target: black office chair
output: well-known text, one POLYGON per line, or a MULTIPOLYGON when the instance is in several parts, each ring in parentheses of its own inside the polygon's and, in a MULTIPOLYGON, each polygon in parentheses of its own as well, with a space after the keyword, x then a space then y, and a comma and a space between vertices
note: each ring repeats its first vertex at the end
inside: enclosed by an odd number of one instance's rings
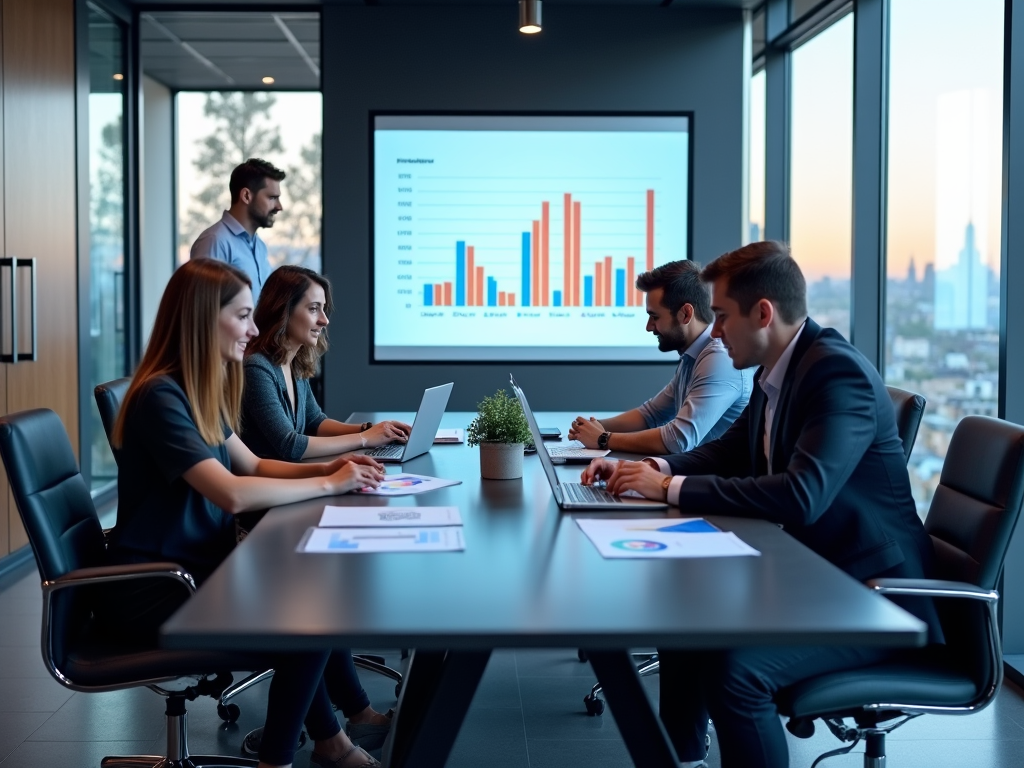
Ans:
POLYGON ((903 443, 906 460, 909 461, 926 405, 926 399, 921 395, 891 386, 886 387, 894 407, 898 432, 903 443))
POLYGON ((840 739, 851 745, 820 755, 811 768, 825 758, 849 752, 862 738, 866 740, 865 768, 882 768, 885 764, 885 734, 922 714, 970 714, 981 710, 994 699, 1002 682, 1003 666, 997 613, 998 585, 1006 552, 1024 502, 1024 428, 990 417, 965 416, 954 431, 925 524, 936 551, 936 579, 880 579, 868 584, 881 594, 933 596, 937 602, 947 645, 931 648, 905 660, 816 677, 783 691, 778 700, 782 714, 791 717, 786 727, 798 737, 810 737, 817 717, 840 739), (853 718, 855 726, 846 725, 843 718, 853 718))
MULTIPOLYGON (((94 395, 106 435, 109 442, 117 416, 132 379, 127 377, 98 385, 94 390, 94 395)), ((272 669, 254 672, 239 682, 229 684, 223 691, 219 698, 217 711, 222 720, 231 723, 237 721, 241 711, 237 705, 229 701, 253 686, 271 677, 274 673, 272 669)), ((357 667, 378 673, 395 681, 395 696, 399 695, 402 683, 402 674, 386 665, 384 657, 376 655, 357 654, 352 657, 357 667)))
MULTIPOLYGON (((916 440, 926 403, 926 399, 921 395, 891 386, 886 387, 893 404, 898 432, 904 447, 905 458, 908 463, 916 440)), ((650 652, 632 653, 637 662, 637 674, 642 677, 657 673, 661 667, 657 653, 650 652)), ((598 683, 593 686, 589 694, 584 697, 584 704, 588 715, 602 715, 605 704, 599 696, 603 687, 598 683)), ((579 650, 578 657, 581 662, 586 661, 585 651, 579 650)))
POLYGON ((38 409, 0 417, 0 454, 41 575, 43 600, 42 656, 49 673, 62 685, 75 691, 94 692, 145 686, 166 698, 167 756, 104 757, 102 768, 139 768, 146 765, 163 768, 183 768, 255 766, 257 762, 243 758, 189 755, 185 703, 205 694, 216 697, 231 678, 225 671, 246 661, 245 655, 195 651, 169 651, 123 639, 111 641, 94 632, 93 607, 101 604, 103 594, 96 588, 113 582, 149 578, 165 578, 178 582, 187 593, 195 590, 193 578, 175 563, 152 563, 126 566, 106 564, 104 539, 88 487, 82 477, 64 428, 54 411, 38 409), (172 690, 168 684, 174 682, 180 686, 172 690))

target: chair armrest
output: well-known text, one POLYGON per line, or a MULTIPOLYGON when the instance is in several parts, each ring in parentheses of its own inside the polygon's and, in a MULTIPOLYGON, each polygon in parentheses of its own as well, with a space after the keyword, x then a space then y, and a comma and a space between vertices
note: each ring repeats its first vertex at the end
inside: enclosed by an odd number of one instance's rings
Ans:
POLYGON ((105 566, 79 569, 68 573, 52 581, 47 581, 42 584, 43 592, 47 595, 66 587, 90 585, 145 578, 171 578, 182 584, 193 594, 197 588, 195 582, 190 573, 177 564, 168 562, 148 563, 105 566))
POLYGON ((1000 594, 994 590, 986 590, 969 583, 952 581, 924 579, 882 578, 866 581, 868 587, 884 595, 906 595, 948 598, 967 598, 993 603, 997 601, 1000 594))

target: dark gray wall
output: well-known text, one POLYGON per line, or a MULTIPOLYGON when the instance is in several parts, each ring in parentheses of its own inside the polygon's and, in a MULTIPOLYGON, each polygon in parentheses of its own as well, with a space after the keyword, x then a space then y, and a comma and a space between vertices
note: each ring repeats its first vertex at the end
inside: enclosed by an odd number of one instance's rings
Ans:
POLYGON ((531 38, 518 33, 515 3, 504 7, 438 6, 434 7, 326 6, 323 13, 324 175, 324 270, 334 284, 336 308, 331 327, 332 349, 326 361, 324 398, 328 412, 337 417, 354 410, 415 409, 424 387, 452 380, 456 383, 449 410, 467 410, 507 382, 510 367, 537 409, 613 410, 633 407, 662 387, 671 374, 675 356, 666 356, 666 365, 530 365, 518 364, 374 365, 370 364, 369 115, 370 110, 694 111, 693 258, 704 262, 742 243, 743 34, 741 10, 691 11, 671 7, 563 6, 544 8, 544 32, 531 38))

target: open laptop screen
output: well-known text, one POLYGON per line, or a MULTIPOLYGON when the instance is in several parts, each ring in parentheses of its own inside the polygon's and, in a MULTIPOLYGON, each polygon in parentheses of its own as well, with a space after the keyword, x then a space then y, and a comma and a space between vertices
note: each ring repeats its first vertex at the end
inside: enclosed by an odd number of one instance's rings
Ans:
POLYGON ((521 405, 532 435, 537 451, 537 455, 541 462, 553 493, 558 487, 559 481, 553 463, 547 451, 543 446, 541 434, 533 413, 522 390, 510 374, 510 380, 513 390, 521 405))

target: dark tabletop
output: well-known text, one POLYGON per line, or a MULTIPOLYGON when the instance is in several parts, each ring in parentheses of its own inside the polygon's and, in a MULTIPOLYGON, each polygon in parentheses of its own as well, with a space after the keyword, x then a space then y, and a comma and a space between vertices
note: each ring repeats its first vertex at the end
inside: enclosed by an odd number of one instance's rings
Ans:
MULTIPOLYGON (((657 517, 666 513, 561 512, 554 501, 536 456, 525 456, 523 479, 502 481, 480 480, 478 450, 464 445, 435 445, 428 454, 401 465, 401 471, 462 480, 460 485, 418 495, 390 498, 345 495, 273 508, 205 584, 161 629, 165 646, 177 648, 292 650, 330 646, 445 648, 544 647, 628 648, 633 647, 719 648, 771 644, 852 644, 912 647, 925 642, 925 624, 869 590, 768 522, 724 517, 708 518, 762 552, 760 557, 605 561, 576 524, 575 517, 657 517), (464 519, 466 548, 464 552, 412 554, 302 554, 295 550, 307 528, 316 525, 325 505, 458 506, 464 519)), ((539 425, 566 429, 574 413, 538 414, 539 425)), ((473 414, 445 413, 441 427, 466 427, 473 414)), ((349 421, 411 418, 411 414, 356 413, 349 421)), ((559 467, 562 480, 578 480, 581 465, 559 467)))

